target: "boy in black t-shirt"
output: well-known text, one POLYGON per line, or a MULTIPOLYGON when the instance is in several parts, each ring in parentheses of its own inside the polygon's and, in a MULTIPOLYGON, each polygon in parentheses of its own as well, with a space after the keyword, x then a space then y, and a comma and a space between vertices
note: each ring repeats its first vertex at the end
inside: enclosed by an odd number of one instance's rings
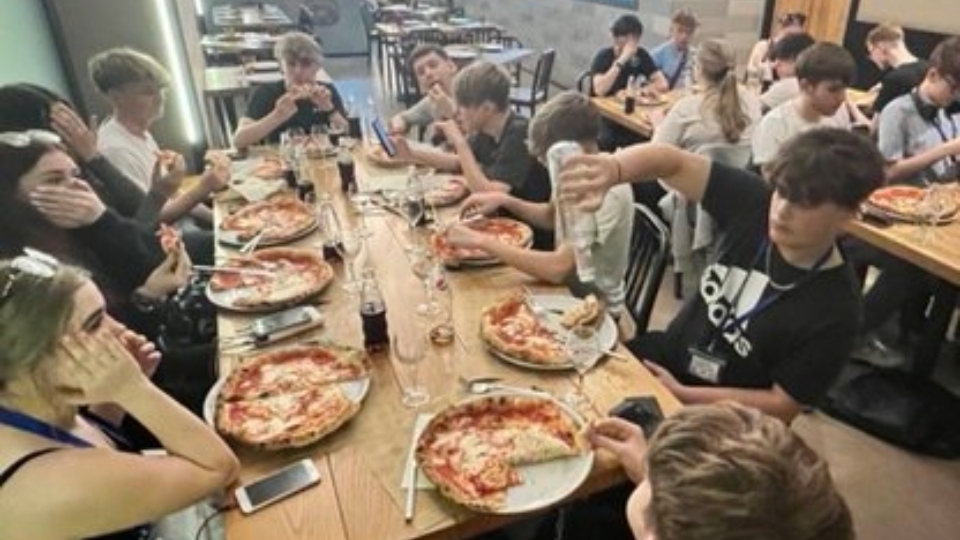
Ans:
POLYGON ((581 156, 569 159, 561 178, 562 196, 580 200, 581 207, 591 210, 598 207, 606 190, 617 183, 657 177, 692 201, 699 202, 716 221, 718 240, 713 262, 702 275, 699 294, 689 300, 664 332, 643 335, 628 345, 683 403, 708 403, 732 399, 790 422, 806 406, 816 406, 834 380, 850 352, 860 317, 859 286, 835 242, 846 222, 854 217, 860 204, 883 178, 883 160, 875 146, 861 136, 837 129, 813 129, 789 140, 763 170, 767 181, 748 172, 727 167, 673 147, 653 144, 633 147, 613 156, 581 156))
POLYGON ((904 41, 904 34, 902 28, 881 23, 867 34, 866 46, 870 60, 884 72, 878 85, 878 92, 872 107, 876 118, 885 106, 898 97, 908 93, 922 81, 927 70, 927 62, 919 59, 908 49, 904 41))

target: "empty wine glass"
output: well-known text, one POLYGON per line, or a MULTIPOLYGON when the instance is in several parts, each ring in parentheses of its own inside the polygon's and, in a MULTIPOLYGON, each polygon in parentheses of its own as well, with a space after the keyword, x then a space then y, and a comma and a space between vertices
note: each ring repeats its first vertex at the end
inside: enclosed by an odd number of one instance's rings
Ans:
POLYGON ((565 396, 564 400, 572 406, 576 406, 589 402, 589 398, 583 393, 584 380, 586 373, 590 370, 600 357, 600 349, 595 329, 591 326, 585 325, 580 325, 569 330, 565 342, 565 351, 571 363, 578 373, 578 381, 574 391, 565 396))
POLYGON ((432 282, 436 276, 436 272, 439 268, 436 260, 428 249, 422 249, 418 248, 411 251, 411 270, 420 280, 424 290, 425 300, 416 306, 416 310, 419 315, 426 316, 434 314, 438 308, 435 301, 434 294, 434 290, 432 282))
POLYGON ((417 333, 413 335, 403 335, 395 334, 391 339, 391 346, 394 357, 399 363, 405 367, 406 376, 404 377, 402 402, 406 407, 416 407, 427 403, 430 397, 426 388, 421 382, 419 376, 419 366, 425 355, 425 340, 423 334, 417 333))
POLYGON ((356 233, 363 238, 369 238, 372 234, 366 223, 366 210, 370 207, 371 199, 369 194, 361 190, 355 181, 348 185, 347 195, 358 218, 356 233))
POLYGON ((411 245, 410 249, 417 249, 417 238, 415 232, 416 226, 423 217, 425 208, 423 195, 422 191, 416 190, 409 190, 404 193, 402 201, 402 209, 408 225, 408 232, 411 238, 411 245))
POLYGON ((347 231, 341 230, 336 246, 337 251, 344 262, 344 267, 347 278, 343 286, 344 290, 352 293, 359 291, 359 283, 356 278, 353 266, 355 260, 362 248, 362 238, 354 231, 347 231))

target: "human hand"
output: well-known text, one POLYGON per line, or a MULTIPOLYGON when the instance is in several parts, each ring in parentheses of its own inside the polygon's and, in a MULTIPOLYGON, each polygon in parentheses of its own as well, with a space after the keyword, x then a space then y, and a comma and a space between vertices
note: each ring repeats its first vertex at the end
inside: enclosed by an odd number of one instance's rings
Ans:
POLYGON ((123 347, 133 356, 140 368, 142 373, 148 377, 152 377, 160 363, 162 356, 154 344, 141 335, 129 329, 120 323, 115 321, 112 328, 114 334, 123 347))
POLYGON ((455 117, 457 108, 455 103, 451 97, 443 90, 442 86, 438 83, 431 86, 428 90, 427 95, 434 107, 440 118, 447 119, 451 119, 455 117))
POLYGON ((596 155, 579 155, 569 157, 562 165, 559 183, 561 199, 566 202, 572 201, 579 208, 586 211, 596 211, 602 204, 607 191, 619 180, 620 171, 614 157, 606 153, 596 155))
POLYGON ((639 484, 644 478, 644 456, 646 451, 647 443, 641 428, 633 423, 617 417, 609 417, 597 420, 588 427, 587 438, 594 448, 602 448, 614 454, 632 481, 639 484))
POLYGON ((44 184, 36 187, 29 195, 31 204, 49 221, 58 227, 68 229, 74 229, 87 226, 95 222, 106 211, 106 207, 90 186, 83 180, 72 178, 61 184, 44 184))
POLYGON ((93 334, 70 334, 63 337, 59 345, 64 354, 64 360, 58 368, 55 377, 55 386, 68 403, 75 405, 89 405, 105 403, 120 403, 137 390, 148 380, 134 357, 112 332, 98 332, 93 334))
POLYGON ((649 361, 643 361, 644 364, 659 381, 662 385, 674 395, 680 398, 686 389, 686 386, 678 382, 674 376, 665 368, 656 363, 649 361))
POLYGON ((393 159, 404 162, 411 163, 415 161, 412 149, 410 147, 405 137, 401 135, 391 135, 390 138, 396 150, 396 154, 393 159))
POLYGON ((94 158, 97 154, 96 116, 91 116, 89 124, 85 124, 81 118, 68 106, 61 102, 53 104, 50 110, 50 122, 52 127, 60 136, 66 146, 84 162, 94 158))
POLYGON ((484 250, 489 237, 473 229, 466 225, 455 223, 448 228, 446 232, 446 239, 448 244, 453 248, 470 250, 477 249, 484 250))
POLYGON ((625 42, 621 49, 617 60, 624 63, 629 63, 636 54, 639 48, 639 39, 634 39, 630 38, 625 42))
POLYGON ((181 155, 172 151, 162 151, 157 153, 157 159, 154 165, 151 184, 151 191, 158 193, 167 198, 171 197, 179 190, 186 175, 186 166, 185 161, 181 155))
POLYGON ((302 91, 295 88, 289 90, 277 99, 272 114, 281 122, 285 122, 295 115, 297 111, 297 106, 296 101, 302 97, 302 91))
POLYGON ((319 84, 315 84, 309 88, 309 98, 316 108, 323 112, 329 112, 333 110, 334 106, 331 91, 325 86, 319 84))
POLYGON ((184 245, 174 231, 171 237, 172 228, 162 225, 159 234, 161 241, 161 246, 166 254, 165 258, 158 267, 153 270, 146 280, 137 290, 141 295, 157 300, 162 299, 182 287, 188 282, 192 269, 192 264, 184 245))
POLYGON ((202 177, 202 183, 205 189, 209 192, 219 191, 226 188, 230 181, 231 177, 231 162, 228 156, 223 151, 208 151, 205 156, 206 167, 202 177))
POLYGON ((462 144, 466 144, 466 139, 462 131, 456 121, 452 120, 446 120, 437 122, 433 124, 435 130, 439 130, 444 136, 449 144, 456 147, 462 144))
POLYGON ((490 216, 503 205, 503 193, 498 191, 487 191, 471 194, 463 203, 460 213, 461 217, 468 217, 474 215, 490 216))

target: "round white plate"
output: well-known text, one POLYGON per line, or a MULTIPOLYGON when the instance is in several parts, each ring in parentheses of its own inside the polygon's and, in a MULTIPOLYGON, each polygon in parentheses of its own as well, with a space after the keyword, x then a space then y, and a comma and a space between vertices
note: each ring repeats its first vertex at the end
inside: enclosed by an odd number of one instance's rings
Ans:
POLYGON ((256 61, 251 63, 247 65, 249 69, 258 72, 270 71, 275 72, 279 72, 280 68, 279 62, 272 60, 267 60, 263 61, 256 61))
MULTIPOLYGON (((359 379, 338 383, 341 389, 349 400, 355 403, 360 404, 366 396, 369 390, 371 377, 367 376, 359 379)), ((221 389, 225 382, 226 377, 221 377, 212 385, 205 398, 203 404, 203 416, 205 421, 211 426, 215 428, 216 402, 221 389)))
MULTIPOLYGON (((546 317, 558 327, 562 328, 560 324, 561 313, 577 304, 583 300, 571 296, 542 294, 536 294, 532 297, 541 306, 547 310, 546 317)), ((615 322, 608 312, 604 312, 602 322, 597 332, 597 336, 600 349, 597 360, 603 357, 604 353, 615 348, 618 341, 618 330, 615 322)), ((495 356, 511 364, 530 369, 544 371, 553 371, 574 369, 573 363, 553 364, 538 364, 514 357, 488 346, 487 349, 495 356)))
MULTIPOLYGON (((257 247, 262 248, 286 244, 302 238, 310 234, 317 229, 318 223, 315 218, 312 224, 296 234, 291 236, 262 240, 257 247)), ((219 243, 225 246, 238 248, 246 244, 250 238, 245 238, 241 239, 238 232, 217 230, 217 239, 219 243)))
MULTIPOLYGON (((524 483, 508 489, 504 507, 493 512, 497 514, 517 514, 545 508, 563 499, 580 487, 592 469, 595 453, 591 450, 583 454, 536 464, 522 465, 516 467, 524 483)), ((457 403, 454 407, 498 395, 520 395, 538 398, 555 403, 566 414, 573 419, 580 431, 585 425, 585 419, 565 404, 544 393, 518 390, 492 392, 479 396, 471 397, 457 403)))
POLYGON ((243 287, 218 291, 213 290, 208 282, 206 290, 206 295, 209 301, 216 306, 230 311, 246 313, 259 313, 272 312, 287 307, 296 305, 302 302, 307 298, 311 298, 320 294, 335 280, 332 279, 315 293, 308 296, 298 296, 287 300, 269 303, 253 306, 237 306, 236 301, 248 294, 250 287, 243 287))

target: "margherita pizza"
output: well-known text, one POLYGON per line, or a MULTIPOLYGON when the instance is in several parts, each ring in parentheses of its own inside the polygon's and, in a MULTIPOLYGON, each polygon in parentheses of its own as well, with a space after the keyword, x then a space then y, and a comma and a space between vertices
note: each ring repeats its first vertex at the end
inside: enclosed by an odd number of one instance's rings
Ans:
POLYGON ((359 410, 359 405, 345 394, 339 383, 365 378, 368 372, 361 353, 356 350, 330 345, 297 346, 255 356, 243 362, 226 378, 217 398, 215 424, 219 432, 242 443, 263 448, 277 448, 298 447, 313 443, 340 427, 359 410))
POLYGON ((928 221, 933 218, 939 221, 947 221, 953 219, 958 211, 958 205, 955 197, 945 193, 936 199, 936 204, 932 204, 928 198, 930 191, 922 188, 902 185, 882 187, 874 192, 869 196, 866 205, 891 218, 903 221, 914 222, 928 221), (925 203, 930 208, 924 208, 925 203))
POLYGON ((252 175, 263 179, 271 179, 280 178, 283 174, 283 163, 279 157, 273 156, 267 156, 261 158, 259 162, 254 166, 251 172, 252 175))
POLYGON ((416 446, 415 455, 421 469, 443 494, 455 502, 480 511, 497 511, 505 505, 508 489, 525 481, 515 466, 542 462, 582 454, 585 448, 576 421, 552 400, 533 396, 500 395, 471 400, 449 408, 432 418, 423 431, 416 446))
MULTIPOLYGON (((468 227, 483 234, 492 236, 502 243, 518 247, 528 247, 532 241, 533 234, 531 228, 524 223, 508 218, 493 217, 495 218, 485 218, 463 223, 468 227)), ((449 262, 492 261, 491 255, 482 250, 457 248, 450 246, 444 232, 434 234, 431 238, 431 245, 434 252, 442 261, 449 262)))
POLYGON ((564 337, 558 334, 559 328, 551 328, 535 315, 527 303, 522 292, 517 292, 484 309, 481 315, 481 337, 493 350, 512 358, 540 366, 556 368, 569 366, 569 360, 564 348, 564 337))
POLYGON ((314 228, 317 222, 316 217, 311 208, 293 197, 285 196, 276 196, 263 201, 250 204, 223 218, 220 224, 221 240, 229 243, 246 242, 261 232, 264 232, 259 245, 268 245, 280 243, 300 237, 314 228))
POLYGON ((333 269, 312 250, 285 248, 270 248, 258 251, 251 255, 228 260, 222 266, 239 270, 235 272, 225 271, 215 272, 210 281, 211 300, 224 307, 243 310, 251 310, 295 303, 322 291, 334 277, 333 269), (218 294, 230 292, 217 302, 218 294))

